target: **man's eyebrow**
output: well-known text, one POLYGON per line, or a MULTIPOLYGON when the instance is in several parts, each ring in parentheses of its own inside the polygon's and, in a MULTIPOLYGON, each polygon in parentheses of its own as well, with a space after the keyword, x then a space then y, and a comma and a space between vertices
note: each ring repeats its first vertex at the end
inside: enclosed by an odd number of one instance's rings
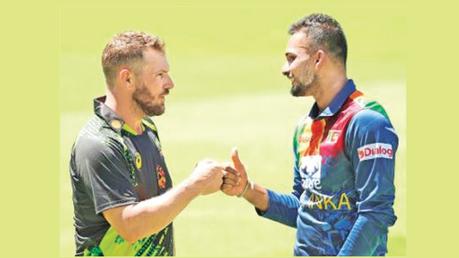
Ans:
POLYGON ((155 74, 163 72, 163 73, 167 73, 169 71, 165 69, 161 69, 153 72, 155 73, 155 74))
MULTIPOLYGON (((286 51, 285 54, 286 57, 291 56, 296 56, 294 57, 298 56, 298 54, 291 51, 286 51)), ((307 53, 309 49, 309 48, 305 46, 299 46, 296 48, 299 48, 305 50, 307 53)))

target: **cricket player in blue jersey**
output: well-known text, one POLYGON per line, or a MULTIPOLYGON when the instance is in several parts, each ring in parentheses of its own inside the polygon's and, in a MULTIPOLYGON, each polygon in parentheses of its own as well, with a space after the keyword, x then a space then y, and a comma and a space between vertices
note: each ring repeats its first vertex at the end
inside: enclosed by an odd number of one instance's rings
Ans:
POLYGON ((294 133, 293 144, 294 163, 293 170, 293 191, 288 194, 280 193, 266 188, 250 180, 236 150, 232 152, 232 166, 228 166, 226 175, 221 189, 228 195, 242 197, 255 206, 258 215, 298 229, 293 254, 299 256, 333 256, 337 255, 356 256, 381 256, 387 253, 388 227, 393 225, 396 220, 393 207, 395 193, 394 180, 395 155, 398 145, 398 138, 388 117, 381 105, 364 97, 363 93, 357 90, 353 81, 347 78, 346 71, 347 43, 341 27, 337 21, 328 15, 320 14, 312 14, 291 25, 289 32, 290 36, 285 54, 287 60, 281 72, 292 81, 291 94, 296 97, 313 96, 315 103, 309 113, 300 120, 294 133))

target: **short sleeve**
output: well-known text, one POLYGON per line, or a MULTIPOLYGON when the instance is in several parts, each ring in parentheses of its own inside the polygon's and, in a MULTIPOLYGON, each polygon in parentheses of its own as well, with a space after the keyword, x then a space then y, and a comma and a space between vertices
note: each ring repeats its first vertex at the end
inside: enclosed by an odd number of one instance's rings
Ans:
POLYGON ((88 195, 93 200, 96 215, 108 209, 129 204, 136 203, 137 197, 134 187, 131 182, 129 174, 129 167, 127 161, 124 156, 122 146, 114 142, 104 142, 99 139, 92 138, 81 141, 79 145, 82 146, 76 153, 75 161, 79 176, 82 178, 85 187, 88 195))

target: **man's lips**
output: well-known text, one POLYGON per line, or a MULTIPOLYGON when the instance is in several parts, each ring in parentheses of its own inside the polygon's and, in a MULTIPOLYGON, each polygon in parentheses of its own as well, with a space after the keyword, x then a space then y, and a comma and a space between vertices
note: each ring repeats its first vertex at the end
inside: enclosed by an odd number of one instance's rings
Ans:
POLYGON ((166 97, 164 96, 169 95, 169 90, 165 90, 162 94, 159 95, 162 97, 166 97))

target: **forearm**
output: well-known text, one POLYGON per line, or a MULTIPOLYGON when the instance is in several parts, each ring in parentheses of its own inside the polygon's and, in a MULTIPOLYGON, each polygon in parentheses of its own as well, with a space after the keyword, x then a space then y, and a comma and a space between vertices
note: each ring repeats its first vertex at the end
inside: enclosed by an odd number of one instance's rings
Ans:
POLYGON ((298 213, 299 201, 297 196, 298 192, 298 186, 301 186, 296 182, 299 180, 295 180, 294 191, 292 194, 282 194, 274 192, 254 183, 249 180, 244 166, 240 160, 238 155, 237 150, 233 149, 232 153, 232 157, 234 168, 227 167, 227 172, 237 175, 239 175, 242 180, 243 184, 239 184, 239 180, 230 174, 226 174, 226 179, 222 189, 226 194, 234 196, 235 195, 242 196, 250 203, 254 205, 258 214, 266 218, 271 219, 296 228, 296 220, 298 213), (234 189, 238 191, 231 191, 234 189), (244 185, 243 189, 240 188, 244 185))
POLYGON ((246 182, 250 185, 246 192, 243 196, 247 201, 253 205, 258 209, 262 211, 266 211, 267 210, 269 205, 269 201, 267 189, 257 184, 246 182))
POLYGON ((243 196, 250 203, 255 206, 256 210, 259 215, 264 217, 292 227, 296 227, 296 220, 298 212, 299 202, 296 196, 292 194, 285 194, 274 192, 263 187, 259 185, 253 183, 252 185, 243 196))
POLYGON ((162 195, 145 200, 134 205, 126 206, 122 212, 123 229, 126 240, 130 242, 134 242, 145 237, 158 232, 164 228, 173 221, 173 220, 194 198, 201 193, 186 180, 177 186, 168 191, 162 195))
POLYGON ((381 227, 380 223, 378 223, 372 215, 368 214, 360 214, 357 219, 351 231, 347 237, 346 240, 337 256, 365 256, 382 255, 380 254, 374 254, 375 250, 379 243, 387 234, 387 227, 381 227))

